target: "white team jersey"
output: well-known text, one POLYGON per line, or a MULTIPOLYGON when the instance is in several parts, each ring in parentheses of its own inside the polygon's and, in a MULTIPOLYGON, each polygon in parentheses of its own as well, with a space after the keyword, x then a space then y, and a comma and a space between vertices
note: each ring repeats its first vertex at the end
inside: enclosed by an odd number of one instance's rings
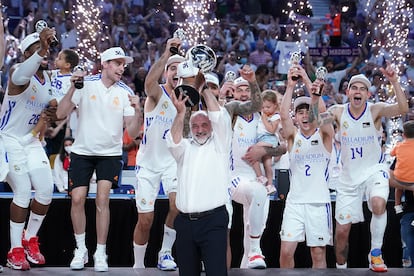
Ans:
POLYGON ((318 128, 310 137, 306 137, 299 131, 295 136, 293 146, 289 153, 290 159, 290 169, 291 173, 290 184, 290 190, 287 196, 287 202, 298 204, 309 203, 330 203, 330 196, 327 183, 328 173, 328 167, 330 156, 330 152, 328 152, 323 143, 323 141, 318 128))
POLYGON ((31 77, 29 86, 20 95, 9 95, 7 88, 0 114, 0 130, 2 134, 12 137, 20 138, 31 132, 31 131, 37 123, 40 117, 41 111, 48 106, 49 101, 53 98, 51 89, 51 85, 49 77, 47 73, 43 71, 43 75, 45 80, 43 85, 36 76, 31 77))
POLYGON ((167 92, 163 86, 161 86, 163 92, 155 108, 150 112, 146 112, 144 115, 144 134, 136 158, 136 163, 138 166, 146 168, 156 172, 160 172, 175 164, 175 160, 168 149, 166 142, 166 134, 170 129, 177 112, 167 92))
POLYGON ((73 74, 68 74, 64 75, 60 74, 59 70, 53 70, 51 71, 51 75, 52 95, 57 99, 58 103, 62 99, 69 89, 71 85, 71 83, 70 79, 72 75, 73 74))
POLYGON ((248 121, 238 115, 233 128, 233 133, 231 155, 231 166, 232 176, 244 176, 250 179, 255 179, 256 175, 252 167, 246 162, 242 158, 246 153, 248 148, 253 145, 257 143, 257 127, 260 119, 260 115, 258 113, 254 113, 252 118, 248 121))
POLYGON ((101 75, 95 75, 84 78, 84 87, 81 89, 76 89, 72 97, 72 102, 76 105, 78 105, 79 113, 78 123, 75 141, 72 147, 72 152, 82 155, 93 156, 122 156, 123 119, 127 116, 133 116, 135 112, 134 108, 131 106, 128 95, 134 95, 133 91, 123 82, 117 82, 108 88, 101 82, 101 75))
POLYGON ((383 154, 381 150, 381 136, 375 126, 370 109, 372 104, 371 103, 367 103, 365 110, 359 118, 354 118, 349 111, 349 104, 345 104, 343 110, 340 121, 341 149, 342 171, 340 180, 350 186, 357 186, 364 181, 372 172, 371 168, 372 168, 383 162, 383 154))

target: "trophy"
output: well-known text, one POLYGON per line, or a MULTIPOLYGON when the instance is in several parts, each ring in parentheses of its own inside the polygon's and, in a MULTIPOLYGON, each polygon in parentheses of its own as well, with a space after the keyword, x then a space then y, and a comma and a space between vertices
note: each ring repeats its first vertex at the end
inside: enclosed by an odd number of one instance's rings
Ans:
MULTIPOLYGON (((175 38, 179 38, 182 42, 185 38, 185 34, 183 29, 179 28, 174 32, 173 37, 175 38)), ((178 46, 176 45, 171 45, 170 50, 171 53, 173 54, 177 54, 179 53, 178 46)))
POLYGON ((200 89, 203 83, 199 84, 196 81, 199 74, 199 69, 195 67, 190 60, 186 60, 178 64, 177 69, 177 75, 179 79, 177 86, 174 90, 177 98, 178 98, 181 93, 183 97, 187 96, 189 97, 186 102, 186 106, 190 107, 194 106, 199 103, 200 99, 199 89, 200 89))
MULTIPOLYGON (((290 57, 290 59, 291 65, 295 65, 300 64, 302 57, 300 52, 293 52, 290 57)), ((301 78, 299 77, 301 76, 292 76, 292 80, 296 81, 301 78)))
POLYGON ((215 68, 217 61, 216 55, 214 51, 209 47, 205 45, 200 44, 195 46, 194 46, 187 51, 186 55, 186 59, 191 60, 193 65, 199 69, 202 70, 202 73, 207 73, 211 71, 215 68))
MULTIPOLYGON (((35 28, 36 32, 40 34, 44 28, 47 28, 48 26, 47 22, 43 20, 39 20, 35 25, 35 28)), ((53 36, 53 38, 49 43, 50 47, 54 47, 58 46, 59 43, 57 38, 55 37, 57 36, 53 36)))
POLYGON ((85 70, 85 68, 83 66, 79 65, 73 69, 73 74, 75 75, 79 75, 79 78, 74 81, 74 85, 76 89, 82 89, 84 85, 84 80, 83 73, 85 70))
MULTIPOLYGON (((328 72, 326 68, 327 67, 320 66, 322 67, 317 68, 315 74, 316 78, 324 81, 328 72)), ((318 96, 321 96, 323 88, 323 86, 325 85, 321 84, 319 91, 315 91, 312 93, 318 96)))
POLYGON ((234 82, 234 81, 236 78, 236 73, 232 71, 227 71, 224 77, 226 83, 227 82, 234 82))
POLYGON ((200 100, 200 96, 199 92, 205 82, 204 73, 207 73, 211 71, 215 68, 217 61, 216 56, 214 52, 210 47, 203 45, 196 45, 188 50, 186 54, 186 60, 180 63, 177 67, 177 76, 180 78, 177 86, 174 90, 178 98, 181 93, 184 96, 190 96, 186 102, 187 106, 191 107, 199 103, 200 100))

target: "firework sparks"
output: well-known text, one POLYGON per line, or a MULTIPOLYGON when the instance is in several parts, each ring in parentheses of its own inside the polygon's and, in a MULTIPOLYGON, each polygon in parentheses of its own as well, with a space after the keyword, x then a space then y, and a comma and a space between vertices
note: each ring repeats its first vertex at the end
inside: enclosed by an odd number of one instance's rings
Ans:
MULTIPOLYGON (((99 8, 95 5, 93 0, 78 0, 74 5, 72 13, 73 20, 76 24, 76 28, 78 36, 78 53, 82 62, 87 63, 92 60, 95 60, 99 58, 99 52, 96 46, 99 42, 98 39, 102 24, 100 18, 100 12, 99 8)), ((101 39, 109 39, 104 37, 101 39)))
POLYGON ((184 30, 187 42, 190 47, 197 44, 204 44, 208 37, 208 35, 206 32, 206 27, 213 25, 219 20, 215 19, 209 20, 207 18, 209 14, 210 6, 210 2, 216 2, 214 1, 209 1, 205 0, 193 1, 179 0, 174 2, 174 11, 181 10, 186 16, 185 22, 177 22, 178 26, 184 30))

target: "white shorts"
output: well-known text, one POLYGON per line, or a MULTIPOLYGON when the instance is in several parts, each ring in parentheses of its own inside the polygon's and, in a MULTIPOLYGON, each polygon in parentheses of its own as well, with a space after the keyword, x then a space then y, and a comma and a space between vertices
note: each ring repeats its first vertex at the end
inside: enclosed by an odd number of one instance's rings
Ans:
POLYGON ((252 197, 252 194, 259 189, 264 191, 267 193, 264 185, 258 182, 257 182, 255 178, 251 179, 247 177, 241 176, 235 176, 237 177, 232 177, 231 184, 229 191, 230 193, 231 199, 237 202, 238 203, 245 205, 250 205, 252 197))
POLYGON ((38 169, 45 169, 51 176, 51 169, 48 157, 40 142, 36 140, 27 145, 23 146, 16 140, 12 138, 4 136, 3 139, 5 149, 7 153, 7 160, 9 164, 9 170, 17 174, 25 174, 38 169))
MULTIPOLYGON (((270 201, 265 186, 254 179, 250 179, 247 177, 241 176, 237 176, 232 178, 230 189, 229 189, 232 200, 238 203, 243 205, 243 216, 244 222, 247 226, 252 223, 249 216, 255 216, 256 220, 261 222, 260 228, 264 229, 266 226, 266 222, 268 217, 270 201), (257 200, 263 203, 263 207, 259 207, 251 202, 257 200), (260 212, 262 216, 260 219, 256 217, 260 212), (257 208, 261 208, 260 210, 257 208)), ((255 229, 255 231, 258 231, 258 226, 251 225, 250 229, 255 229)))
POLYGON ((286 205, 284 210, 281 228, 280 235, 282 241, 297 242, 302 242, 306 240, 307 246, 311 247, 332 245, 332 234, 333 228, 331 203, 298 204, 294 204, 286 202, 286 205))
POLYGON ((135 193, 136 205, 139 213, 148 213, 154 211, 154 205, 158 195, 160 187, 160 183, 162 183, 165 194, 167 195, 170 193, 177 191, 177 168, 175 164, 161 172, 155 172, 145 168, 137 166, 136 173, 137 181, 135 189, 136 191, 135 193))
POLYGON ((337 189, 336 198, 335 220, 340 224, 356 223, 364 221, 363 204, 363 199, 367 200, 369 210, 371 210, 370 199, 374 197, 378 197, 382 198, 386 201, 388 200, 389 190, 389 176, 387 172, 381 170, 374 173, 365 181, 353 189, 346 186, 348 184, 339 181, 337 189))
POLYGON ((9 171, 6 179, 13 191, 13 202, 17 205, 23 208, 28 208, 30 201, 32 188, 36 191, 35 196, 36 201, 45 205, 49 205, 52 198, 54 185, 53 181, 52 172, 48 158, 39 140, 35 140, 23 147, 17 140, 9 137, 3 137, 4 144, 7 154, 7 158, 9 166, 9 171))

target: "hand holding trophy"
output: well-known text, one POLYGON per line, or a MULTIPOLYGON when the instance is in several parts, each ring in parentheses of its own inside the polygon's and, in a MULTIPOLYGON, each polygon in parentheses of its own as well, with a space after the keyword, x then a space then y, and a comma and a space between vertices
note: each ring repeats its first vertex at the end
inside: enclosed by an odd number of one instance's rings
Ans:
MULTIPOLYGON (((43 20, 39 20, 35 25, 35 28, 36 32, 40 34, 41 33, 43 29, 48 28, 48 26, 47 22, 43 20)), ((55 47, 59 45, 59 42, 55 35, 54 37, 53 35, 53 39, 49 42, 50 47, 54 48, 55 47)))
MULTIPOLYGON (((183 29, 179 28, 174 32, 173 37, 175 38, 179 38, 182 42, 185 38, 185 34, 183 29)), ((179 52, 178 45, 173 45, 170 47, 170 51, 173 55, 175 54, 179 54, 179 52)))
POLYGON ((322 83, 319 88, 318 91, 312 91, 314 95, 321 96, 324 84, 323 83, 325 80, 326 76, 328 72, 326 68, 322 66, 318 68, 317 68, 315 73, 316 79, 317 79, 323 82, 322 83))
MULTIPOLYGON (((302 57, 301 52, 292 52, 291 56, 290 57, 290 61, 292 66, 295 65, 299 65, 302 59, 302 57)), ((302 77, 300 76, 296 75, 298 76, 292 76, 292 80, 296 81, 302 77)))
POLYGON ((225 82, 234 82, 234 81, 236 78, 237 77, 235 72, 231 71, 227 71, 224 77, 225 82))
POLYGON ((217 61, 216 55, 213 50, 209 47, 205 45, 200 44, 193 47, 188 50, 186 54, 186 60, 178 64, 177 71, 177 75, 179 78, 179 82, 177 86, 174 90, 178 99, 180 94, 183 94, 183 96, 190 96, 186 102, 187 106, 191 107, 199 103, 200 99, 199 91, 204 84, 204 73, 207 73, 211 71, 215 68, 217 61))

